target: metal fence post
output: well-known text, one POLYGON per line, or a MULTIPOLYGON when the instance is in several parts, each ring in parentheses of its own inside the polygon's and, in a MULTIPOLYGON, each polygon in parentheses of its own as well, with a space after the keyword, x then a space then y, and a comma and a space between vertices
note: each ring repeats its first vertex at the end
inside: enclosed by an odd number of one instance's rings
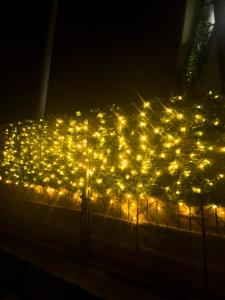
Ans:
POLYGON ((158 226, 158 201, 156 198, 156 213, 155 222, 158 226))
POLYGON ((168 200, 166 197, 166 225, 168 228, 169 224, 169 207, 168 200))
POLYGON ((192 231, 192 216, 191 207, 189 204, 189 231, 192 231))
POLYGON ((205 224, 204 207, 202 200, 201 202, 201 213, 202 237, 202 245, 203 263, 203 279, 204 289, 205 293, 208 293, 208 267, 207 260, 206 245, 206 241, 205 224))
POLYGON ((85 177, 85 182, 82 193, 81 217, 80 239, 80 248, 81 252, 80 253, 81 259, 85 265, 88 263, 89 252, 90 236, 90 211, 91 207, 90 190, 90 172, 89 174, 90 166, 90 158, 88 149, 89 145, 88 119, 87 119, 83 122, 86 126, 86 146, 87 156, 86 160, 85 177))
POLYGON ((90 232, 90 198, 85 195, 85 192, 83 192, 82 197, 81 215, 81 219, 80 246, 80 255, 83 262, 84 263, 88 263, 89 250, 90 232))
POLYGON ((149 221, 149 201, 147 197, 147 214, 146 217, 148 223, 149 221))
POLYGON ((219 233, 218 222, 218 216, 217 207, 215 207, 215 221, 216 231, 217 235, 219 233))
POLYGON ((120 195, 119 199, 120 213, 120 219, 122 219, 122 195, 120 195))
POLYGON ((128 211, 127 216, 128 221, 130 221, 130 201, 128 196, 127 203, 127 207, 128 211))
POLYGON ((177 228, 180 229, 180 204, 178 201, 177 206, 177 228))
POLYGON ((222 282, 221 277, 222 279, 221 272, 221 253, 220 240, 221 242, 219 235, 220 232, 219 227, 218 212, 217 205, 215 208, 215 218, 216 234, 217 234, 216 241, 217 260, 217 266, 219 270, 218 273, 218 285, 220 296, 222 296, 222 282))
POLYGON ((138 280, 139 277, 139 195, 136 196, 137 201, 136 206, 136 276, 138 280))

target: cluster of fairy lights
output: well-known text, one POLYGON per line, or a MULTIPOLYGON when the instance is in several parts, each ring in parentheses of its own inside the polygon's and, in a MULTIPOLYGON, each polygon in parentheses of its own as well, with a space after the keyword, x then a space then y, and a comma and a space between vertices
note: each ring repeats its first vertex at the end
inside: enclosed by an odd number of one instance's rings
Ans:
POLYGON ((215 93, 209 92, 201 102, 193 104, 182 96, 175 96, 170 98, 166 105, 159 100, 146 101, 142 100, 138 106, 133 105, 128 114, 121 109, 114 106, 108 112, 92 111, 91 115, 84 117, 79 111, 71 118, 56 118, 34 121, 29 120, 8 125, 1 133, 0 178, 2 183, 28 187, 40 192, 44 189, 62 194, 79 195, 83 192, 94 200, 100 196, 108 197, 110 205, 117 199, 127 198, 131 200, 130 209, 137 207, 137 202, 147 198, 182 203, 190 206, 201 201, 215 205, 223 205, 225 169, 225 130, 223 117, 225 110, 224 99, 215 93))

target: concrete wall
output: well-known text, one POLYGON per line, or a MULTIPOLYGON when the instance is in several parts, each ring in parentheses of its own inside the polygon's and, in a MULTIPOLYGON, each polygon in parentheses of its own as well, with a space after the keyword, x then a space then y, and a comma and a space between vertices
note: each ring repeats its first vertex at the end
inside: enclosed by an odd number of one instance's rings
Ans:
MULTIPOLYGON (((146 282, 154 280, 162 282, 166 284, 185 286, 189 288, 203 289, 203 276, 204 272, 203 265, 202 238, 200 234, 150 224, 137 226, 126 221, 95 214, 92 214, 90 222, 90 240, 89 259, 103 265, 107 269, 114 273, 127 274, 123 276, 138 276, 142 281, 146 282)), ((6 229, 23 235, 29 239, 36 240, 53 245, 60 249, 76 255, 80 255, 80 232, 81 212, 78 210, 74 210, 66 208, 49 206, 41 203, 26 201, 19 199, 8 198, 7 200, 1 199, 0 204, 0 228, 6 229)), ((225 296, 225 258, 223 254, 225 251, 225 239, 222 237, 208 234, 206 237, 206 248, 208 271, 208 283, 210 292, 225 296)))

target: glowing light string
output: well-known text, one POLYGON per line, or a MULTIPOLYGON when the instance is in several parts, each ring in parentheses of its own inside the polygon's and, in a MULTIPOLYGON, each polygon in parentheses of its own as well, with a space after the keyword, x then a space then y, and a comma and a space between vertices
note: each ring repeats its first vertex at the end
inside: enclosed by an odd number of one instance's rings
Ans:
POLYGON ((135 221, 135 214, 130 212, 137 210, 137 196, 140 200, 140 213, 144 211, 142 203, 151 203, 150 199, 155 197, 164 201, 180 202, 188 207, 202 200, 207 203, 224 205, 225 183, 225 129, 224 118, 225 106, 224 99, 216 93, 209 92, 205 98, 197 104, 192 104, 182 96, 172 96, 166 105, 157 100, 147 101, 142 100, 140 105, 126 113, 120 109, 115 107, 106 112, 98 110, 92 111, 89 117, 85 119, 79 111, 73 117, 57 118, 52 118, 36 121, 28 120, 7 126, 1 132, 0 173, 0 181, 5 184, 10 184, 32 188, 39 192, 44 189, 53 194, 57 191, 63 194, 69 193, 77 198, 85 187, 88 191, 87 193, 94 201, 101 196, 109 199, 108 204, 112 206, 121 198, 121 212, 129 214, 128 219, 135 221))

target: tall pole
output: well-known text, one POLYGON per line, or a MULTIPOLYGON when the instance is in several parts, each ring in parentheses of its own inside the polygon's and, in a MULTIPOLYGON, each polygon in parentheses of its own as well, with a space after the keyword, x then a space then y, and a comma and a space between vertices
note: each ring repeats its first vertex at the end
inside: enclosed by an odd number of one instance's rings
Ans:
POLYGON ((84 264, 88 264, 89 247, 90 237, 90 211, 91 207, 90 198, 90 172, 89 174, 90 166, 90 157, 88 149, 89 144, 88 125, 88 120, 85 121, 86 131, 86 151, 87 155, 86 159, 85 178, 85 183, 83 191, 82 199, 81 214, 81 222, 80 243, 81 249, 80 247, 81 252, 80 253, 82 261, 84 264))
POLYGON ((58 8, 59 4, 59 0, 53 0, 52 10, 51 14, 49 27, 46 46, 45 53, 44 61, 42 78, 41 87, 41 92, 39 105, 38 110, 38 118, 43 118, 45 113, 46 104, 48 89, 49 78, 51 66, 53 48, 54 38, 56 23, 58 8))
POLYGON ((204 291, 207 295, 208 291, 208 265, 207 260, 206 245, 206 241, 205 224, 204 206, 202 199, 201 201, 201 213, 202 237, 202 245, 203 263, 203 277, 204 291))
POLYGON ((139 278, 139 234, 140 236, 139 229, 139 197, 140 197, 138 193, 136 193, 136 264, 135 262, 136 268, 136 276, 138 280, 139 278))

